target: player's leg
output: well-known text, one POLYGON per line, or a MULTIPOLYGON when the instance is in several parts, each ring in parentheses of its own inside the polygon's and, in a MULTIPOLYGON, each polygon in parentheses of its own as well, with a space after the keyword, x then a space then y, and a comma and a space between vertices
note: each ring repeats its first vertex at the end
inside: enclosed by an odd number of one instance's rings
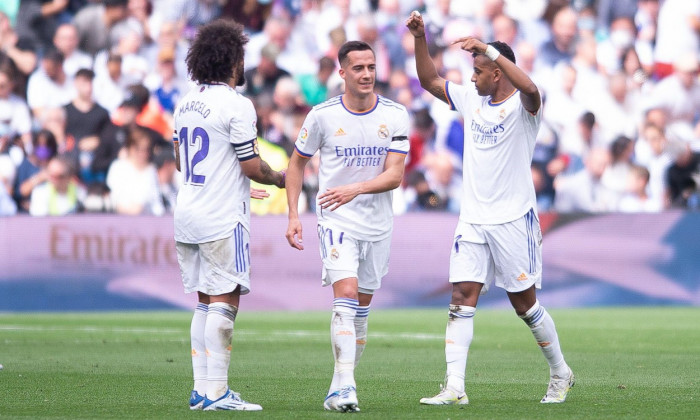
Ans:
POLYGON ((356 342, 355 326, 354 322, 358 306, 358 242, 348 237, 342 232, 331 227, 318 225, 320 253, 323 265, 322 274, 323 285, 332 285, 334 299, 330 329, 331 343, 334 360, 334 372, 327 396, 324 401, 324 408, 328 410, 345 411, 357 411, 357 400, 354 373, 356 342))
POLYGON ((257 411, 263 409, 258 405, 243 401, 240 396, 229 388, 228 377, 234 328, 241 294, 247 294, 250 289, 249 268, 250 260, 248 251, 249 247, 249 234, 239 223, 232 237, 200 245, 201 265, 200 276, 205 279, 204 284, 210 300, 205 327, 205 341, 207 357, 207 388, 203 410, 236 410, 257 411))
MULTIPOLYGON (((190 328, 191 352, 194 384, 190 397, 189 406, 191 410, 201 410, 206 392, 207 380, 207 370, 206 349, 204 341, 204 332, 209 301, 208 295, 198 291, 198 303, 194 311, 190 328)), ((200 262, 198 245, 176 242, 176 251, 184 288, 186 293, 196 291, 200 288, 199 279, 200 262)))
POLYGON ((207 389, 207 364, 205 340, 205 328, 209 302, 209 296, 198 291, 198 302, 192 318, 190 331, 191 341, 191 353, 193 370, 194 384, 190 399, 190 409, 195 410, 201 409, 203 404, 207 389))
POLYGON ((554 321, 547 311, 536 298, 535 285, 520 293, 508 293, 509 298, 519 317, 528 325, 550 368, 550 381, 546 395, 542 399, 541 403, 557 403, 564 402, 569 391, 576 381, 572 371, 564 359, 554 321))
POLYGON ((354 367, 358 365, 367 343, 369 314, 371 305, 371 301, 373 294, 358 292, 358 306, 354 320, 356 343, 355 358, 354 367))
POLYGON ((450 281, 452 285, 452 295, 449 307, 448 318, 445 335, 445 357, 447 366, 444 386, 440 393, 433 397, 420 399, 420 403, 431 405, 458 404, 468 404, 468 398, 465 392, 465 377, 468 353, 473 336, 473 320, 480 293, 493 276, 493 264, 488 246, 481 242, 480 227, 460 224, 457 229, 450 259, 450 281))
POLYGON ((489 232, 489 241, 496 263, 499 269, 495 284, 506 289, 511 303, 517 314, 527 324, 550 367, 550 388, 541 402, 563 402, 574 381, 573 375, 562 354, 556 329, 554 322, 544 307, 540 305, 536 297, 536 289, 540 287, 542 270, 541 230, 535 212, 531 211, 521 218, 506 224, 495 226, 489 232))
POLYGON ((357 278, 352 277, 334 281, 332 285, 334 297, 330 332, 334 361, 334 374, 329 392, 324 403, 324 408, 339 411, 357 411, 357 404, 356 385, 354 375, 356 343, 355 318, 358 305, 357 278))
POLYGON ((381 280, 388 272, 391 242, 390 237, 380 241, 370 242, 363 241, 359 243, 358 286, 359 305, 356 314, 355 321, 356 343, 355 366, 358 365, 367 343, 369 314, 373 295, 381 286, 381 280))

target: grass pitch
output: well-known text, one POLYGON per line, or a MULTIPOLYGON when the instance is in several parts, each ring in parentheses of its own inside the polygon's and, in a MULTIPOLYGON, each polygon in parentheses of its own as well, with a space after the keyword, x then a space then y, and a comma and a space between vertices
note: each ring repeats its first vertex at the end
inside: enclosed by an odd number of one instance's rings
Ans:
POLYGON ((235 326, 230 383, 247 400, 263 405, 263 412, 189 412, 187 405, 191 385, 188 312, 0 314, 0 390, 0 418, 96 419, 101 418, 162 419, 230 418, 285 419, 330 419, 349 416, 365 419, 681 419, 700 417, 700 393, 697 386, 700 369, 700 308, 641 308, 552 310, 565 355, 578 380, 566 403, 557 405, 539 404, 548 383, 548 368, 527 327, 510 311, 478 310, 467 372, 468 406, 421 407, 417 400, 437 393, 445 370, 443 347, 446 309, 373 311, 370 315, 369 343, 356 373, 361 413, 351 414, 323 412, 322 404, 333 370, 329 339, 329 313, 246 313, 244 304, 235 326))

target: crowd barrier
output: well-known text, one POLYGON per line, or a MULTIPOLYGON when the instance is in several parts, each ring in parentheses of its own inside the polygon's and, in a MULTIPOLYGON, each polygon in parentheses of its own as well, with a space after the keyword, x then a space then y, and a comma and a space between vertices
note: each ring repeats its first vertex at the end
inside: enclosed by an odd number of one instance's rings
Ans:
MULTIPOLYGON (((114 215, 79 215, 59 218, 34 218, 27 216, 0 218, 0 311, 30 311, 117 310, 194 308, 196 297, 183 293, 173 242, 172 217, 133 217, 114 215)), ((548 307, 651 305, 700 305, 700 213, 668 212, 662 214, 540 215, 544 236, 543 244, 544 278, 539 298, 548 307)), ((303 215, 305 251, 291 249, 284 236, 288 222, 285 216, 253 217, 251 237, 252 292, 241 299, 242 310, 328 310, 332 295, 331 290, 320 286, 320 265, 315 216, 303 215)), ((448 262, 457 216, 445 213, 414 213, 395 217, 395 221, 389 272, 373 301, 373 308, 422 307, 446 307, 449 301, 448 262)), ((493 288, 480 299, 480 307, 510 307, 502 289, 493 288)))

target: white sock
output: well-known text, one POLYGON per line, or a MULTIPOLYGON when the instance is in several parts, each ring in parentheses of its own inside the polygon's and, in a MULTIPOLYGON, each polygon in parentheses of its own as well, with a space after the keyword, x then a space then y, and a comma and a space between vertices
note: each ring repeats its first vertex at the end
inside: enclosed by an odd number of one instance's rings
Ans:
POLYGON ((207 365, 205 339, 205 329, 208 307, 205 303, 198 303, 192 318, 190 331, 191 337, 191 352, 193 372, 194 385, 193 389, 200 395, 204 396, 206 392, 207 374, 207 365))
POLYGON ((368 317, 370 309, 370 305, 365 306, 358 306, 354 320, 356 339, 355 361, 354 366, 356 367, 359 363, 361 357, 366 345, 367 341, 368 317))
POLYGON ((354 378, 354 368, 356 344, 356 340, 354 320, 358 304, 357 299, 343 298, 334 298, 333 312, 331 322, 331 341, 335 362, 333 379, 329 390, 329 394, 345 386, 356 386, 354 378))
POLYGON ((457 305, 449 305, 449 317, 446 329, 445 340, 445 353, 447 365, 446 380, 445 387, 460 392, 464 392, 465 386, 465 375, 468 352, 473 336, 473 318, 476 307, 457 305))
POLYGON ((205 338, 207 357, 207 389, 206 394, 208 399, 215 400, 219 398, 225 394, 228 388, 228 372, 230 361, 232 338, 234 323, 238 308, 223 302, 214 302, 209 305, 206 322, 205 331, 205 338))
POLYGON ((534 305, 524 315, 520 316, 529 327, 550 367, 550 376, 557 376, 561 378, 565 377, 568 373, 568 366, 565 361, 561 350, 555 325, 553 320, 544 307, 539 304, 537 300, 534 305))

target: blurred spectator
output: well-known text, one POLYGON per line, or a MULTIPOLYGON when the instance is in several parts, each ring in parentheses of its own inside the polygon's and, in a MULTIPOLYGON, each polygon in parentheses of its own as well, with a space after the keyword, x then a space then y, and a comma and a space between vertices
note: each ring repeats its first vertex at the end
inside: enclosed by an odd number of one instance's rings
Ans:
POLYGON ((125 157, 120 157, 112 163, 108 171, 106 183, 110 190, 111 200, 117 213, 129 215, 150 214, 159 216, 163 214, 165 210, 160 193, 156 167, 150 162, 152 150, 151 141, 144 131, 137 128, 130 131, 127 139, 125 157))
POLYGON ((142 47, 140 54, 147 59, 151 65, 158 62, 159 56, 163 51, 172 51, 174 55, 175 72, 179 80, 178 84, 186 84, 188 73, 185 59, 188 51, 188 44, 181 36, 181 29, 177 21, 165 21, 160 25, 155 41, 142 47))
POLYGON ((435 124, 427 107, 423 107, 413 110, 411 121, 413 126, 409 134, 409 139, 410 147, 408 156, 406 162, 405 173, 408 174, 419 166, 422 158, 428 149, 429 145, 434 141, 435 131, 435 124))
POLYGON ((138 22, 138 26, 142 40, 144 44, 149 44, 153 41, 155 37, 153 33, 155 28, 160 25, 159 16, 153 16, 153 6, 151 0, 128 0, 127 6, 129 19, 133 21, 138 22))
POLYGON ((628 189, 629 181, 629 174, 633 165, 632 160, 634 149, 634 142, 628 137, 621 135, 616 138, 610 145, 610 150, 611 162, 605 170, 601 179, 602 184, 609 190, 618 196, 622 196, 628 189))
POLYGON ((13 64, 22 76, 17 82, 15 87, 19 89, 16 93, 23 96, 26 82, 26 77, 33 72, 37 64, 36 46, 28 39, 19 36, 13 28, 6 14, 0 12, 0 64, 8 60, 13 64))
POLYGON ((185 36, 188 40, 193 38, 199 26, 203 25, 216 19, 221 15, 221 2, 217 0, 190 0, 184 3, 184 10, 185 36))
POLYGON ((314 74, 304 74, 297 77, 296 79, 301 89, 305 104, 309 106, 314 106, 328 99, 328 88, 327 83, 336 68, 334 60, 328 57, 322 57, 319 61, 319 66, 318 71, 314 74))
POLYGON ((37 186, 32 190, 29 211, 32 216, 62 216, 79 212, 82 208, 82 202, 85 197, 85 189, 74 179, 74 171, 69 160, 59 156, 60 157, 53 157, 48 163, 45 171, 47 181, 37 186))
POLYGON ((556 193, 554 207, 556 211, 565 213, 574 212, 594 213, 614 210, 617 204, 614 200, 614 195, 601 183, 601 178, 610 161, 609 150, 597 148, 592 150, 585 159, 585 170, 579 171, 572 175, 556 177, 555 184, 556 193))
POLYGON ((652 212, 658 212, 662 210, 662 203, 650 197, 647 193, 647 188, 650 177, 649 171, 644 166, 633 165, 630 169, 627 180, 628 184, 628 192, 623 195, 619 202, 617 210, 623 212, 629 213, 652 212))
POLYGON ((121 58, 121 75, 124 83, 131 84, 138 84, 142 83, 148 73, 151 66, 147 60, 140 53, 143 39, 143 35, 138 29, 131 27, 126 27, 114 46, 109 49, 102 50, 95 55, 94 71, 100 75, 108 71, 107 64, 110 54, 118 54, 121 58))
POLYGON ((65 107, 53 107, 46 110, 39 121, 41 129, 46 129, 52 134, 56 141, 58 148, 58 153, 60 154, 72 151, 76 146, 74 138, 66 133, 66 126, 67 120, 65 107))
POLYGON ((72 101, 75 95, 75 91, 72 79, 67 76, 63 68, 64 55, 55 48, 46 52, 41 60, 40 66, 29 78, 27 90, 27 102, 35 119, 42 119, 42 113, 48 108, 61 107, 72 101))
POLYGON ((66 10, 69 2, 68 0, 21 0, 16 21, 16 25, 20 37, 26 37, 31 40, 36 46, 43 50, 52 46, 52 39, 57 28, 62 21, 68 19, 68 16, 63 14, 66 10))
MULTIPOLYGON (((94 153, 92 168, 93 173, 104 173, 106 174, 112 162, 119 157, 126 157, 126 145, 128 138, 132 136, 131 131, 136 130, 144 134, 149 138, 151 146, 151 156, 157 155, 160 150, 165 149, 172 151, 172 147, 170 141, 166 141, 161 134, 148 127, 143 126, 138 123, 137 118, 142 111, 144 101, 136 96, 132 95, 124 101, 119 109, 119 120, 111 123, 107 125, 100 135, 100 143, 94 153)), ((168 134, 172 135, 172 131, 168 134)))
POLYGON ((299 86, 291 77, 283 77, 278 82, 275 87, 273 94, 273 102, 275 106, 270 115, 270 121, 275 128, 281 135, 275 139, 269 138, 265 140, 271 141, 284 149, 290 156, 294 149, 294 144, 304 119, 310 108, 304 105, 299 86))
POLYGON ((446 210, 454 213, 458 213, 460 209, 460 205, 461 195, 460 191, 461 181, 459 174, 455 172, 454 159, 450 152, 442 150, 428 153, 422 159, 421 165, 424 170, 425 178, 431 190, 439 197, 439 201, 443 203, 446 210))
POLYGON ((104 182, 104 174, 92 173, 92 164, 94 153, 100 142, 99 134, 111 123, 108 111, 93 101, 93 85, 94 71, 87 69, 81 69, 76 74, 74 83, 77 94, 73 101, 65 106, 66 114, 66 133, 74 138, 77 146, 67 154, 72 158, 74 166, 77 170, 77 174, 84 184, 88 184, 99 181, 104 182))
MULTIPOLYGON (((149 137, 151 138, 154 145, 160 147, 165 141, 169 146, 169 141, 172 137, 173 129, 171 123, 165 115, 163 109, 155 98, 151 98, 149 90, 143 84, 137 84, 128 86, 126 95, 122 105, 113 117, 113 121, 119 125, 125 125, 123 113, 131 113, 132 109, 137 110, 136 122, 139 126, 147 128, 149 137)), ((130 115, 125 118, 130 121, 130 115)))
POLYGON ((145 79, 144 84, 151 92, 162 109, 170 115, 173 114, 175 106, 181 97, 187 90, 187 85, 178 77, 175 62, 175 54, 174 49, 166 47, 158 54, 156 70, 145 79))
POLYGON ((414 170, 407 174, 405 178, 407 186, 406 185, 405 195, 408 206, 407 211, 411 212, 418 211, 424 211, 445 210, 447 202, 432 190, 424 174, 421 170, 414 170))
POLYGON ((637 140, 647 142, 649 146, 651 153, 645 164, 650 174, 650 178, 648 184, 648 192, 651 199, 660 203, 664 207, 668 206, 668 197, 666 175, 668 168, 673 163, 673 159, 669 151, 667 151, 667 140, 664 131, 656 125, 648 122, 643 131, 643 140, 637 140))
POLYGON ((688 144, 682 144, 674 162, 668 169, 667 174, 667 181, 671 206, 677 208, 687 208, 691 207, 696 210, 698 209, 698 187, 700 184, 700 153, 693 152, 688 144))
POLYGON ((77 28, 72 23, 64 23, 57 28, 53 38, 53 46, 64 55, 63 67, 64 71, 68 77, 73 77, 81 69, 92 69, 93 65, 93 60, 91 56, 84 52, 78 49, 78 43, 79 41, 77 28))
MULTIPOLYGON (((264 185, 251 181, 250 189, 267 189, 270 196, 262 200, 250 200, 251 213, 259 215, 276 214, 287 214, 287 203, 286 192, 282 189, 271 189, 264 185)), ((285 169, 288 165, 289 160, 287 152, 282 148, 262 138, 258 138, 258 146, 260 154, 273 170, 279 171, 285 169)))
POLYGON ((666 113, 669 124, 676 122, 682 122, 691 127, 695 126, 696 113, 700 106, 700 84, 698 80, 699 66, 697 53, 683 53, 674 63, 672 74, 661 81, 654 87, 648 100, 646 108, 662 108, 666 113))
POLYGON ((97 71, 94 82, 94 96, 97 103, 108 111, 112 116, 124 100, 128 84, 128 80, 122 76, 122 56, 113 52, 107 55, 106 68, 106 72, 98 73, 97 71))
POLYGON ((596 24, 597 32, 600 38, 613 37, 615 21, 619 19, 627 19, 632 20, 636 13, 638 0, 598 0, 594 3, 596 4, 597 26, 596 24))
POLYGON ((0 131, 6 134, 17 135, 21 136, 22 142, 26 149, 31 146, 31 134, 32 122, 29 109, 25 101, 20 97, 12 93, 14 88, 15 72, 10 64, 0 64, 0 127, 0 131))
POLYGON ((33 190, 39 185, 45 182, 48 178, 46 169, 49 161, 57 155, 58 149, 56 138, 51 131, 43 129, 33 136, 33 148, 31 153, 27 154, 18 167, 13 188, 13 197, 17 203, 19 212, 28 212, 30 207, 30 198, 33 190))
POLYGON ((539 51, 537 61, 540 65, 551 68, 561 61, 568 62, 573 58, 577 31, 577 14, 571 7, 565 7, 555 13, 551 26, 551 39, 543 44, 539 51))
POLYGON ((245 71, 244 75, 246 80, 245 89, 246 96, 254 96, 272 93, 279 79, 291 76, 288 72, 277 66, 277 59, 280 53, 280 48, 277 44, 269 43, 262 48, 259 64, 255 67, 245 71))
POLYGON ((657 26, 660 2, 659 0, 638 0, 638 9, 634 19, 638 34, 635 48, 646 74, 650 75, 654 74, 654 45, 656 41, 657 33, 657 26))
POLYGON ((154 162, 157 172, 159 193, 162 201, 165 213, 173 214, 176 203, 176 197, 179 185, 175 178, 177 173, 175 157, 172 150, 160 150, 154 157, 154 162))
POLYGON ((597 49, 597 59, 598 63, 602 68, 603 72, 609 75, 613 74, 621 70, 622 55, 626 50, 634 47, 637 34, 635 25, 631 16, 622 16, 614 19, 612 23, 609 27, 610 31, 610 36, 599 42, 597 49))
POLYGON ((100 51, 111 48, 115 39, 119 39, 120 31, 126 26, 119 24, 128 17, 127 0, 105 0, 99 3, 91 3, 79 11, 74 17, 73 21, 78 31, 80 41, 79 44, 80 49, 94 56, 100 51))
POLYGON ((253 33, 260 32, 263 28, 265 22, 270 16, 275 2, 268 0, 229 0, 221 3, 223 4, 221 13, 222 17, 233 19, 244 26, 248 32, 253 33))
POLYGON ((17 212, 17 206, 12 197, 12 187, 14 183, 14 178, 16 173, 16 169, 14 164, 9 156, 4 154, 0 154, 0 217, 9 216, 14 216, 17 212))
POLYGON ((684 55, 690 53, 697 53, 700 49, 699 37, 700 29, 700 0, 666 0, 661 3, 659 11, 656 42, 654 50, 655 54, 655 77, 663 78, 671 74, 674 70, 673 64, 684 55))

